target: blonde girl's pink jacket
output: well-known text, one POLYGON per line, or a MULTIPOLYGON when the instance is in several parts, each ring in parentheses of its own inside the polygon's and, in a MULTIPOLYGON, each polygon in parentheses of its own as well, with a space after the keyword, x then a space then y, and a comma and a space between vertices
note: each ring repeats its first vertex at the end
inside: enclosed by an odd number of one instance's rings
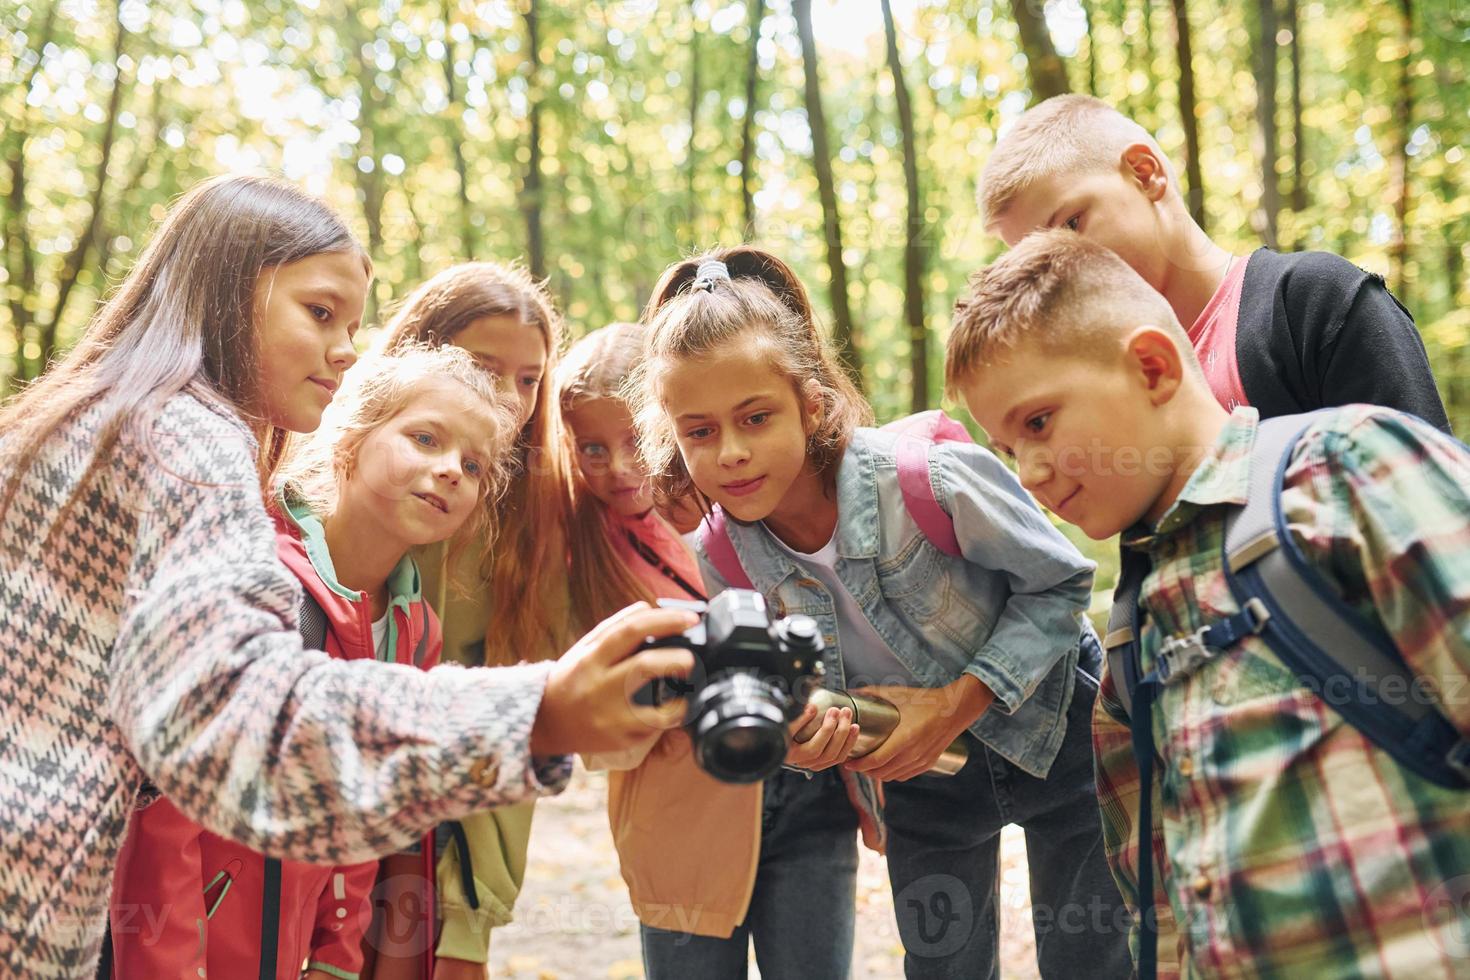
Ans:
MULTIPOLYGON (((254 980, 258 977, 265 859, 257 852, 212 833, 187 818, 164 797, 137 813, 119 858, 112 903, 113 978, 208 977, 212 980, 254 980)), ((298 980, 303 964, 344 980, 358 980, 364 964, 363 940, 373 917, 372 895, 379 868, 378 860, 346 865, 322 865, 283 861, 281 867, 279 934, 276 962, 277 980, 298 980)), ((327 615, 326 652, 343 660, 375 660, 370 601, 338 584, 319 524, 303 507, 294 506, 277 518, 277 555, 327 615)), ((389 580, 392 662, 426 669, 438 661, 441 643, 439 622, 419 593, 419 574, 411 558, 405 557, 389 580)), ((423 894, 433 896, 432 838, 424 841, 423 894)), ((427 948, 421 974, 427 980, 432 972, 427 948)))

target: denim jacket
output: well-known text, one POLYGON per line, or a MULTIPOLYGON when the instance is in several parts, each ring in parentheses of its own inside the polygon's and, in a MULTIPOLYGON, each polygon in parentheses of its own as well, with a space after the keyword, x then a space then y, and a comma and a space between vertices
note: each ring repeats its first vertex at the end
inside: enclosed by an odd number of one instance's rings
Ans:
MULTIPOLYGON (((1082 632, 1091 628, 1085 617, 1094 568, 1053 526, 1007 468, 986 449, 967 443, 939 443, 929 452, 930 478, 938 503, 951 516, 964 559, 949 557, 929 543, 906 509, 899 486, 893 434, 864 427, 855 431, 837 470, 837 573, 875 630, 922 687, 938 687, 970 672, 994 692, 995 701, 969 729, 982 743, 1029 774, 1044 779, 1062 743, 1082 632)), ((776 615, 803 614, 816 619, 825 637, 826 686, 843 688, 845 681, 832 596, 785 552, 762 523, 743 524, 730 519, 725 524, 745 572, 776 615)), ((729 586, 711 565, 702 547, 697 548, 705 581, 711 596, 729 586)))

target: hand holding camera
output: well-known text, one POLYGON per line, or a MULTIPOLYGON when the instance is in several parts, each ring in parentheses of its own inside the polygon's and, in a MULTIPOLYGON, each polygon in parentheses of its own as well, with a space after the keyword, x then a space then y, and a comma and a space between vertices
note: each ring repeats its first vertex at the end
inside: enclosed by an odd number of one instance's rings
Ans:
POLYGON ((639 602, 611 616, 589 632, 554 664, 531 732, 531 750, 536 755, 569 754, 575 752, 615 752, 645 742, 660 721, 666 728, 679 724, 684 712, 682 701, 669 701, 650 714, 630 710, 625 693, 639 685, 638 677, 686 677, 695 664, 687 649, 667 649, 681 645, 679 636, 663 639, 695 624, 695 615, 686 609, 652 608, 639 602))
POLYGON ((937 714, 919 709, 920 699, 901 695, 906 691, 950 704, 947 694, 961 695, 960 712, 971 711, 970 722, 985 708, 967 687, 924 689, 890 688, 858 692, 831 691, 821 687, 823 641, 815 621, 802 615, 771 621, 760 592, 729 588, 706 604, 661 600, 660 605, 702 611, 705 618, 678 637, 645 640, 644 648, 683 646, 695 655, 695 667, 686 679, 665 677, 639 689, 634 704, 665 708, 686 698, 685 727, 693 743, 695 761, 708 773, 728 783, 763 781, 784 763, 808 769, 824 769, 846 761, 851 769, 887 774, 879 778, 904 778, 927 771, 948 775, 958 771, 968 754, 960 735, 969 722, 956 726, 952 711, 937 714), (898 743, 876 759, 860 767, 851 760, 879 749, 892 731, 898 743), (915 706, 913 719, 905 708, 879 696, 886 691, 915 706), (941 744, 930 744, 949 731, 941 744))

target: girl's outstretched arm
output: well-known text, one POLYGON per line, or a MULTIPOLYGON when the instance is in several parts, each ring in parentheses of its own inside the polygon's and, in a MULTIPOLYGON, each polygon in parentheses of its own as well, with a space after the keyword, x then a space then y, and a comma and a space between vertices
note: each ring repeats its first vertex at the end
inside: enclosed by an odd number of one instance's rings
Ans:
MULTIPOLYGON (((155 432, 156 465, 146 466, 139 491, 137 541, 127 578, 128 600, 112 652, 107 711, 140 767, 183 812, 209 829, 276 857, 347 864, 402 849, 443 820, 561 789, 570 774, 570 750, 622 747, 631 731, 589 733, 566 717, 587 710, 581 699, 622 681, 619 659, 633 646, 626 625, 582 644, 574 665, 555 662, 489 670, 443 666, 427 672, 401 665, 339 660, 303 649, 296 629, 299 583, 275 558, 273 529, 261 501, 250 438, 237 425, 194 403, 186 421, 168 410, 155 432), (550 679, 556 695, 546 701, 557 724, 544 733, 536 721, 550 679), (533 727, 546 757, 532 756, 533 727)), ((648 633, 677 631, 686 620, 646 610, 648 633)))

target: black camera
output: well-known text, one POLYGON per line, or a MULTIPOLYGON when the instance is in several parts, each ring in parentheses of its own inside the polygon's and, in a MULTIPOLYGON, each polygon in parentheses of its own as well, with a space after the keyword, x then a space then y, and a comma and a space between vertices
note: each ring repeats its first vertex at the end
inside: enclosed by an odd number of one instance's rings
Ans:
POLYGON ((695 761, 712 776, 728 783, 753 783, 765 779, 782 765, 789 743, 788 724, 802 712, 808 692, 822 673, 822 637, 815 621, 805 616, 792 616, 771 622, 762 594, 751 590, 727 589, 705 604, 661 599, 660 604, 701 612, 700 622, 678 636, 646 640, 641 648, 682 647, 695 654, 695 667, 688 679, 660 678, 641 688, 634 696, 635 703, 654 706, 682 696, 688 703, 685 725, 692 739, 695 761))

